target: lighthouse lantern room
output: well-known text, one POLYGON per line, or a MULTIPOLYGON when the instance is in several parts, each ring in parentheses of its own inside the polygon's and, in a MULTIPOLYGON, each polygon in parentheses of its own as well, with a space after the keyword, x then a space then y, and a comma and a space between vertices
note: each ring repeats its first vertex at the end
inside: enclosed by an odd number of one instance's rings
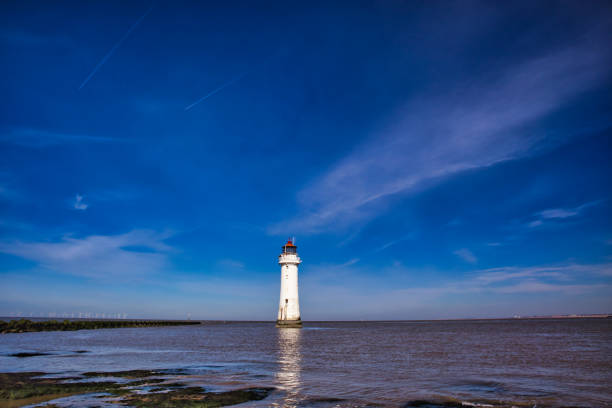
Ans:
POLYGON ((297 246, 293 244, 294 240, 290 240, 282 247, 282 251, 278 258, 278 262, 281 266, 281 275, 280 298, 277 322, 277 327, 290 327, 297 328, 302 327, 300 315, 298 289, 298 265, 302 262, 297 253, 297 246))

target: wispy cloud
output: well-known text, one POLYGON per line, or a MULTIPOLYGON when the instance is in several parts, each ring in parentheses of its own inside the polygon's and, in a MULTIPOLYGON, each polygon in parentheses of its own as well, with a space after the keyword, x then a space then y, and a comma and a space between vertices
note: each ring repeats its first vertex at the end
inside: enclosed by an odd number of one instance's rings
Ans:
POLYGON ((596 264, 579 264, 572 263, 566 264, 522 267, 501 267, 475 271, 473 277, 468 279, 467 284, 479 289, 498 293, 531 293, 540 292, 581 293, 602 288, 610 285, 609 279, 612 275, 612 264, 608 263, 596 264), (584 284, 583 278, 589 278, 593 283, 584 284))
POLYGON ((597 205, 603 201, 597 200, 583 204, 577 207, 571 208, 554 208, 541 211, 534 214, 534 220, 530 221, 527 225, 532 228, 541 226, 548 220, 563 220, 569 218, 578 216, 583 215, 584 211, 589 208, 597 205))
POLYGON ((525 278, 553 278, 563 280, 567 280, 572 276, 581 273, 587 273, 591 272, 600 273, 602 268, 606 269, 610 265, 581 265, 569 264, 571 265, 551 266, 513 267, 501 267, 482 270, 475 272, 476 276, 475 281, 481 283, 490 284, 525 278))
POLYGON ((400 241, 398 240, 392 240, 382 245, 374 250, 374 252, 379 252, 384 250, 398 243, 400 241))
POLYGON ((578 95, 600 83, 608 71, 610 52, 583 43, 549 53, 508 68, 494 78, 492 74, 483 76, 483 80, 459 85, 442 95, 425 95, 413 98, 400 112, 397 119, 355 149, 323 175, 302 189, 296 197, 302 210, 297 217, 271 226, 270 233, 286 233, 290 231, 317 232, 350 225, 370 219, 385 210, 385 199, 400 193, 409 193, 448 176, 467 170, 482 168, 531 154, 537 146, 559 142, 546 140, 545 135, 525 131, 524 127, 557 110, 578 95))
POLYGON ((486 290, 496 293, 529 293, 552 292, 571 294, 580 294, 599 289, 610 287, 608 278, 612 277, 612 264, 608 263, 598 264, 572 264, 519 267, 502 267, 476 271, 475 277, 469 280, 469 284, 481 290, 486 290), (581 281, 586 277, 595 282, 586 284, 581 281))
POLYGON ((478 262, 477 258, 470 250, 466 248, 462 248, 453 252, 453 253, 466 262, 471 263, 473 264, 478 262))
POLYGON ((75 143, 98 143, 121 142, 125 142, 125 140, 111 137, 94 136, 81 134, 76 134, 52 132, 38 129, 22 128, 18 128, 11 131, 0 136, 0 143, 5 143, 34 148, 43 148, 56 145, 75 143))
POLYGON ((574 216, 579 214, 579 210, 554 209, 551 209, 540 212, 539 214, 541 218, 545 219, 562 218, 566 218, 574 216))
POLYGON ((108 60, 122 44, 129 36, 132 32, 153 9, 153 4, 143 15, 136 20, 120 40, 116 42, 110 50, 99 62, 81 84, 78 89, 82 89, 108 60))
POLYGON ((347 267, 355 264, 359 262, 361 260, 358 258, 354 258, 352 259, 351 259, 341 265, 343 267, 347 267))
POLYGON ((418 234, 414 231, 413 231, 399 238, 388 242, 373 250, 375 251, 372 252, 380 252, 403 241, 406 240, 410 239, 414 239, 417 235, 418 234))
POLYGON ((217 266, 218 266, 223 269, 236 270, 241 270, 245 268, 245 264, 241 261, 233 259, 222 259, 217 262, 217 266))
POLYGON ((499 293, 531 293, 554 292, 558 292, 570 294, 580 294, 587 293, 593 290, 606 288, 610 286, 605 284, 576 284, 566 285, 546 283, 535 281, 526 281, 518 283, 518 284, 496 288, 495 291, 499 293))
POLYGON ((42 267, 61 273, 100 279, 128 279, 137 278, 161 272, 166 268, 168 263, 167 255, 173 249, 164 242, 172 233, 163 233, 147 230, 135 230, 124 234, 116 235, 93 235, 83 238, 76 238, 66 237, 56 242, 0 242, 0 252, 17 256, 37 263, 42 267))
POLYGON ((123 202, 136 198, 140 193, 133 189, 118 189, 114 190, 101 190, 89 192, 86 199, 84 195, 77 193, 70 202, 71 207, 77 210, 85 210, 89 208, 92 203, 98 203, 118 201, 123 202))
POLYGON ((73 204, 74 209, 79 210, 85 210, 88 208, 88 204, 84 203, 83 200, 84 197, 81 195, 77 193, 73 204))
POLYGON ((554 265, 514 266, 475 270, 460 277, 446 279, 443 283, 427 284, 429 275, 439 275, 442 271, 419 268, 409 268, 395 264, 377 269, 374 275, 367 265, 311 265, 301 277, 306 310, 313 314, 328 318, 331 314, 338 313, 337 317, 380 318, 425 318, 429 315, 433 317, 498 316, 511 315, 519 310, 532 314, 542 313, 543 301, 539 295, 549 295, 550 309, 558 313, 577 313, 576 305, 567 303, 568 296, 597 295, 604 313, 611 304, 604 294, 612 288, 612 263, 592 264, 566 263, 554 265), (492 295, 497 300, 490 310, 478 310, 468 305, 476 301, 484 305, 492 295), (505 302, 521 294, 534 296, 523 299, 527 306, 505 302), (453 303, 453 309, 448 308, 449 298, 453 303), (330 304, 335 305, 333 311, 328 310, 330 304), (456 307, 464 303, 466 308, 456 307), (351 285, 346 284, 347 279, 351 280, 351 285))
POLYGON ((386 267, 376 267, 376 274, 365 264, 344 265, 340 264, 310 265, 301 276, 301 301, 310 318, 340 319, 353 318, 377 319, 482 317, 509 316, 516 314, 580 313, 586 311, 579 301, 586 293, 591 297, 588 303, 590 312, 598 308, 604 313, 612 304, 606 294, 612 287, 612 264, 569 264, 530 266, 514 266, 475 270, 460 277, 449 277, 442 282, 431 277, 440 275, 443 271, 427 268, 410 268, 393 263, 386 267), (516 295, 523 295, 521 304, 516 304, 516 295), (490 305, 485 308, 473 304, 490 305), (568 299, 577 300, 568 304, 568 299))

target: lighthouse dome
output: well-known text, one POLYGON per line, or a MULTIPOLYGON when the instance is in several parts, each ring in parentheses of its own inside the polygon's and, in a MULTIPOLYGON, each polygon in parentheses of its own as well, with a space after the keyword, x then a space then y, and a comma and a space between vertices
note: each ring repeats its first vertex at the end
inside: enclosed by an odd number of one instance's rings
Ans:
POLYGON ((297 254, 297 246, 293 244, 293 242, 292 240, 288 240, 286 244, 282 247, 282 253, 285 254, 297 254))

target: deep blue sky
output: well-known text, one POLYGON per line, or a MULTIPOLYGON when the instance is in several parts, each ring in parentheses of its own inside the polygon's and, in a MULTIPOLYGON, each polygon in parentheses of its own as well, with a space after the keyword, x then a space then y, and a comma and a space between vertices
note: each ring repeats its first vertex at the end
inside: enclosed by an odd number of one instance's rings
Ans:
POLYGON ((239 319, 274 319, 279 287, 278 254, 287 237, 295 235, 303 263, 299 276, 303 319, 412 319, 612 312, 612 74, 612 8, 608 1, 426 2, 208 2, 51 2, 5 1, 0 4, 0 314, 126 313, 132 317, 239 319))

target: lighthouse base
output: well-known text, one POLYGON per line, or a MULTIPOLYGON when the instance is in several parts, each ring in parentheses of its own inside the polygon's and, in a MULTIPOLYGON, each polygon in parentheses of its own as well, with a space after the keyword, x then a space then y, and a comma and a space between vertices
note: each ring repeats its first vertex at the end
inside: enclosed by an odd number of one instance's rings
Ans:
POLYGON ((299 320, 277 320, 276 323, 276 327, 279 328, 302 328, 302 323, 301 319, 297 319, 299 320))

